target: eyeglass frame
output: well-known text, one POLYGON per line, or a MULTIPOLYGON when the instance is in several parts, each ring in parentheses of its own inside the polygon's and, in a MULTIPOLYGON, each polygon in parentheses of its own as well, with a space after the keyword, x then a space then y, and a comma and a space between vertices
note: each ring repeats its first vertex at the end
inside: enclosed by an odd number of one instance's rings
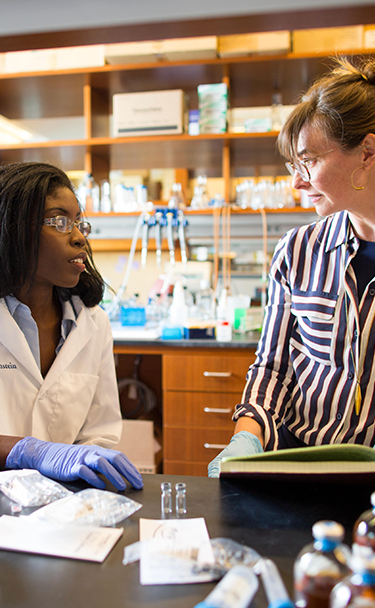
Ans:
POLYGON ((308 159, 304 161, 302 160, 298 162, 307 173, 307 176, 301 173, 301 167, 297 167, 295 163, 289 162, 285 162, 285 165, 291 175, 294 177, 296 171, 305 183, 309 183, 311 180, 311 175, 307 165, 307 163, 312 163, 317 159, 328 154, 333 151, 341 148, 336 147, 331 149, 312 158, 308 159), (308 177, 308 179, 305 178, 308 177))
POLYGON ((45 218, 42 225, 50 226, 54 226, 59 233, 66 234, 70 234, 73 230, 74 226, 76 226, 86 239, 91 232, 91 224, 85 220, 80 219, 80 220, 73 221, 66 216, 59 215, 52 218, 45 218), (65 226, 66 224, 66 228, 64 231, 57 223, 58 220, 64 220, 65 226), (87 235, 81 228, 88 229, 87 235))

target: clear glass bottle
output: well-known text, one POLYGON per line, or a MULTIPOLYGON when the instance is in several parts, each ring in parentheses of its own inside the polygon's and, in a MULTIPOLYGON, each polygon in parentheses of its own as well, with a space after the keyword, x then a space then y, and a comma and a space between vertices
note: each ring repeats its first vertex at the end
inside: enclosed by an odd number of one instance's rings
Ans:
POLYGON ((168 208, 179 209, 185 209, 186 206, 181 184, 182 183, 174 183, 172 186, 172 191, 168 204, 168 208))
POLYGON ((172 506, 172 486, 170 482, 162 482, 161 485, 161 511, 162 517, 167 517, 171 515, 173 511, 172 506))
POLYGON ((355 555, 351 561, 351 566, 353 573, 335 586, 332 591, 330 597, 330 608, 374 608, 375 604, 375 553, 369 552, 366 554, 362 554, 355 555))
POLYGON ((314 542, 304 547, 297 556, 294 566, 294 576, 295 604, 297 608, 329 608, 329 596, 334 586, 350 573, 349 563, 351 555, 349 547, 342 542, 344 537, 344 529, 342 525, 336 522, 323 520, 314 524, 312 530, 314 542))
POLYGON ((100 187, 100 211, 104 213, 108 213, 112 211, 111 194, 110 182, 107 180, 102 180, 100 187))
POLYGON ((375 553, 375 492, 372 492, 370 499, 372 508, 362 513, 355 523, 353 530, 353 542, 358 545, 371 547, 375 553))
POLYGON ((180 482, 175 484, 176 498, 176 515, 179 516, 185 515, 187 513, 186 502, 186 484, 182 482, 180 482))
POLYGON ((199 317, 204 320, 211 320, 215 319, 216 309, 215 295, 214 291, 210 286, 209 280, 202 279, 200 282, 200 289, 196 293, 196 300, 197 310, 199 317))

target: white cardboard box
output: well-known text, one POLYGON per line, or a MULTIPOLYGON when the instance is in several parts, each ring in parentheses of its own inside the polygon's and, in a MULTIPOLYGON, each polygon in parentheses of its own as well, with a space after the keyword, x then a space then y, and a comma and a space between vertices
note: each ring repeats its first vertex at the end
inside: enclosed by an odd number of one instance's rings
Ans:
POLYGON ((10 73, 28 72, 39 71, 49 71, 55 69, 55 49, 43 49, 39 50, 20 51, 10 52, 6 52, 4 55, 4 73, 10 73))
POLYGON ((162 51, 163 59, 171 61, 187 61, 197 59, 212 59, 217 57, 217 36, 206 36, 208 37, 185 38, 164 40, 162 46, 162 51))
POLYGON ((57 70, 78 68, 93 67, 101 66, 105 65, 105 45, 90 45, 88 46, 68 47, 56 49, 55 64, 55 69, 57 70))
POLYGON ((112 44, 106 45, 105 50, 106 61, 110 64, 117 64, 157 62, 162 60, 173 61, 181 61, 199 59, 209 59, 217 57, 217 36, 206 36, 204 37, 196 37, 149 41, 112 44))
POLYGON ((179 134, 183 132, 184 122, 184 91, 180 90, 155 91, 151 92, 116 94, 113 97, 113 127, 114 137, 124 137, 165 134, 179 134))
POLYGON ((109 44, 105 45, 105 54, 106 62, 114 65, 119 64, 156 62, 160 60, 161 49, 163 41, 146 41, 142 42, 133 42, 109 44))
POLYGON ((293 52, 297 54, 302 54, 320 52, 346 51, 362 49, 363 45, 363 38, 364 28, 361 24, 357 26, 350 26, 326 28, 316 28, 293 31, 293 52))
POLYGON ((137 468, 142 473, 156 473, 155 456, 154 423, 150 420, 132 420, 128 419, 122 421, 123 428, 121 440, 118 445, 113 448, 124 453, 137 468))
POLYGON ((218 53, 221 57, 244 56, 255 54, 286 53, 290 51, 291 43, 290 32, 286 30, 281 31, 253 33, 224 36, 219 36, 218 47, 218 53))

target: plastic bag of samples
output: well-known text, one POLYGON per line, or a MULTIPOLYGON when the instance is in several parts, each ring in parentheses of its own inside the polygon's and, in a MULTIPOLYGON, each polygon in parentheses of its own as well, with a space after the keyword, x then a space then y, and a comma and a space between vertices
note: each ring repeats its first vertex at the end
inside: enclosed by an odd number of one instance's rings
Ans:
POLYGON ((111 526, 129 517, 141 508, 141 504, 127 497, 103 490, 93 489, 86 489, 54 503, 47 505, 28 516, 52 523, 97 526, 111 526))
POLYGON ((17 503, 23 507, 39 507, 71 495, 72 493, 60 484, 44 476, 37 471, 31 470, 22 470, 18 471, 5 471, 0 474, 0 491, 11 500, 17 503))

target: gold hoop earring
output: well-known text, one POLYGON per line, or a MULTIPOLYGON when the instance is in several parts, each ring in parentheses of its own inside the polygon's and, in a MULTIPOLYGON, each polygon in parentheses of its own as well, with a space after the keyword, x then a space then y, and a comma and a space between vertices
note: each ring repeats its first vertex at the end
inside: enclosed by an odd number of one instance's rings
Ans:
POLYGON ((353 179, 355 172, 361 169, 364 169, 364 166, 359 166, 361 167, 358 167, 352 172, 351 177, 351 183, 353 188, 358 191, 363 190, 367 184, 369 179, 369 175, 366 182, 363 186, 355 186, 354 183, 353 179))

